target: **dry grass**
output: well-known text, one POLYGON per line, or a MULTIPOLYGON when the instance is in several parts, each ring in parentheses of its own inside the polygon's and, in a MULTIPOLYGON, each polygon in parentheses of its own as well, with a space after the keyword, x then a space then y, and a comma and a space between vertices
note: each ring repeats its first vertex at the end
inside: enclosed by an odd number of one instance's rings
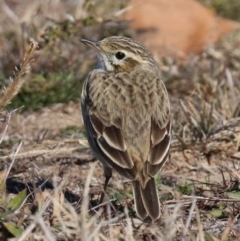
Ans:
POLYGON ((34 54, 35 61, 31 66, 31 71, 28 78, 32 79, 24 85, 19 93, 13 100, 9 108, 11 110, 23 106, 23 109, 39 109, 43 107, 57 102, 66 103, 79 97, 79 89, 81 89, 82 81, 86 76, 90 66, 92 67, 95 63, 94 54, 79 42, 79 38, 101 39, 107 36, 117 34, 122 34, 129 35, 128 24, 117 20, 114 15, 123 3, 112 3, 112 1, 98 1, 98 3, 91 1, 86 2, 82 0, 76 1, 71 0, 66 2, 58 0, 46 1, 37 1, 31 4, 26 1, 22 1, 21 4, 15 4, 13 0, 7 2, 1 1, 6 6, 0 9, 0 14, 5 17, 0 18, 0 23, 3 27, 0 31, 0 56, 1 62, 0 77, 3 81, 0 82, 1 87, 9 84, 8 77, 12 75, 13 66, 18 66, 23 56, 29 42, 36 41, 39 45, 39 51, 34 54))
POLYGON ((25 54, 22 62, 20 65, 20 69, 19 70, 16 66, 14 73, 13 71, 14 77, 14 79, 10 79, 10 84, 5 88, 4 89, 3 95, 0 100, 0 113, 5 108, 7 104, 9 104, 12 99, 18 94, 22 87, 25 82, 26 78, 23 78, 23 75, 27 73, 30 66, 31 59, 35 50, 36 49, 38 45, 37 42, 32 42, 29 50, 27 50, 25 54))
MULTIPOLYGON (((170 159, 160 175, 156 177, 162 206, 162 217, 155 223, 144 223, 136 217, 130 183, 114 173, 103 204, 99 206, 98 201, 103 179, 101 166, 94 159, 89 150, 85 136, 78 103, 57 104, 34 111, 29 110, 23 113, 10 107, 9 113, 4 108, 14 95, 28 97, 22 84, 27 80, 24 86, 31 86, 34 95, 34 88, 38 91, 45 86, 46 81, 34 82, 35 75, 42 76, 47 72, 52 72, 46 79, 51 82, 51 76, 60 75, 56 70, 65 68, 68 73, 87 73, 93 62, 88 56, 88 52, 75 44, 80 32, 74 32, 78 27, 81 31, 80 35, 89 35, 98 38, 113 32, 93 31, 110 23, 116 26, 115 20, 107 23, 103 17, 109 7, 113 9, 111 17, 119 10, 119 4, 108 3, 103 9, 100 2, 96 7, 90 2, 74 4, 71 0, 66 4, 57 0, 46 3, 39 1, 29 7, 27 12, 21 7, 28 2, 14 6, 12 0, 1 10, 10 19, 0 18, 1 25, 6 24, 0 35, 1 40, 6 42, 6 29, 16 32, 6 45, 12 55, 1 54, 0 58, 1 64, 4 68, 4 77, 22 58, 24 62, 12 82, 2 81, 7 89, 0 97, 1 108, 0 147, 0 240, 92 240, 96 241, 123 240, 165 241, 172 240, 200 240, 213 241, 238 240, 240 235, 239 215, 240 211, 240 47, 240 33, 234 33, 216 46, 210 46, 202 54, 192 57, 191 61, 183 64, 169 57, 158 60, 171 98, 173 121, 173 136, 170 159), (34 36, 42 49, 33 56, 36 45, 30 46, 30 53, 26 43, 29 36, 34 36), (74 22, 57 20, 66 17, 66 11, 71 14, 70 19, 74 18, 74 22), (22 74, 30 63, 31 67, 28 77, 22 74), (22 42, 20 27, 24 21, 24 39, 22 42), (37 19, 34 12, 41 13, 37 19), (23 58, 25 51, 28 57, 23 58), (64 52, 58 54, 59 49, 64 52)), ((41 95, 53 93, 47 88, 41 95)), ((119 21, 115 32, 120 33, 119 26, 119 21)), ((69 86, 76 89, 70 80, 69 86)), ((16 106, 21 107, 20 102, 15 102, 16 106)))

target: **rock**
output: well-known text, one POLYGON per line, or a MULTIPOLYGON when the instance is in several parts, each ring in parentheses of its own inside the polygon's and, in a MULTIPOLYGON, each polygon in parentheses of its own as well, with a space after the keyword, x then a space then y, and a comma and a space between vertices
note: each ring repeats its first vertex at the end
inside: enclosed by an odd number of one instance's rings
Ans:
POLYGON ((138 39, 141 42, 154 53, 162 55, 171 55, 175 57, 186 59, 190 55, 201 52, 206 46, 216 43, 223 36, 239 28, 240 24, 234 21, 219 17, 212 11, 208 9, 195 0, 150 0, 146 1, 138 0, 132 0, 128 5, 132 7, 124 14, 124 19, 131 21, 131 27, 132 27, 139 32, 138 39))

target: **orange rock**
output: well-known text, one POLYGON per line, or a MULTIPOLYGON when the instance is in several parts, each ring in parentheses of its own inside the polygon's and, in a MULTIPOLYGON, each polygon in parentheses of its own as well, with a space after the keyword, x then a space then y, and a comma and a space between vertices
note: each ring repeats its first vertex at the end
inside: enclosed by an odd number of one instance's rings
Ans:
POLYGON ((158 53, 162 55, 167 54, 173 55, 176 57, 185 58, 192 54, 200 52, 205 47, 218 41, 223 36, 235 30, 240 27, 239 23, 219 17, 212 11, 208 9, 195 0, 133 0, 128 4, 131 6, 130 10, 126 11, 124 18, 131 21, 131 26, 139 32, 139 40, 145 44, 145 46, 155 53, 158 53))

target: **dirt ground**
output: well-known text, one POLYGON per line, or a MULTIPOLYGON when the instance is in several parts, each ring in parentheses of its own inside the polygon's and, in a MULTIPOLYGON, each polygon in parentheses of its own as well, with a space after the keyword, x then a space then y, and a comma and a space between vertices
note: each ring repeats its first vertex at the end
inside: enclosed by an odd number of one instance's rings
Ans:
MULTIPOLYGON (((187 230, 189 240, 193 240, 202 232, 206 235, 217 238, 223 236, 236 238, 240 232, 240 225, 238 220, 239 212, 239 165, 240 157, 238 148, 240 129, 240 118, 235 118, 221 128, 209 139, 204 141, 196 140, 184 140, 185 144, 181 143, 180 136, 173 135, 171 155, 162 172, 159 187, 159 193, 162 204, 163 216, 158 227, 162 231, 166 213, 172 215, 175 223, 176 233, 166 241, 178 236, 186 235, 181 222, 185 223, 190 216, 191 223, 187 230), (196 215, 200 215, 198 221, 196 215)), ((58 104, 44 108, 39 111, 22 113, 16 112, 12 113, 4 138, 3 156, 0 158, 2 167, 8 167, 12 163, 11 170, 7 180, 7 189, 9 193, 17 193, 30 186, 41 187, 41 190, 50 190, 60 185, 66 199, 78 210, 83 196, 84 187, 89 174, 90 166, 95 160, 91 154, 85 137, 79 103, 72 103, 66 104, 58 104)), ((135 216, 130 183, 114 173, 109 186, 106 201, 110 199, 114 208, 113 217, 124 213, 124 206, 128 206, 130 215, 137 224, 141 223, 135 216)), ((98 163, 94 170, 90 185, 89 195, 90 199, 90 205, 93 209, 97 204, 104 180, 101 165, 98 163)), ((143 239, 142 235, 155 235, 155 231, 149 231, 149 227, 141 228, 142 241, 151 239, 143 239)), ((179 115, 179 108, 176 107, 173 116, 179 115)), ((177 100, 172 97, 172 106, 177 105, 177 100)), ((117 221, 119 226, 124 226, 123 221, 117 221)), ((134 234, 135 239, 138 234, 134 234)))

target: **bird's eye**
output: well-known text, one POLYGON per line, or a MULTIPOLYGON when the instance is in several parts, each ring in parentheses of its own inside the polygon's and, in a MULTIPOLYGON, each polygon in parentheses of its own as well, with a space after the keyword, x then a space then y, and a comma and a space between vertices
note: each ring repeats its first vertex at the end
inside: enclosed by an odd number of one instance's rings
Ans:
POLYGON ((119 60, 121 60, 125 58, 125 54, 122 52, 117 52, 115 55, 115 57, 119 60))

